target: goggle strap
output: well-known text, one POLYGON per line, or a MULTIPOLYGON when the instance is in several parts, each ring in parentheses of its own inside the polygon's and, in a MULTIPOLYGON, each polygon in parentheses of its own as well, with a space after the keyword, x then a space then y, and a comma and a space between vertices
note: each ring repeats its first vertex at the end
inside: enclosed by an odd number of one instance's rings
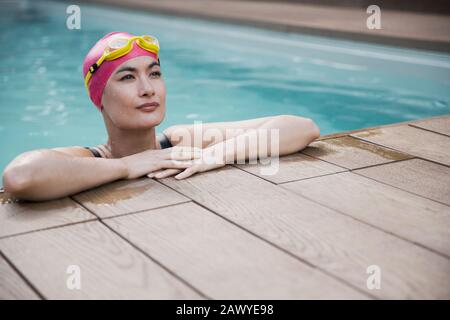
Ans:
POLYGON ((97 63, 93 63, 95 64, 92 64, 89 68, 90 73, 93 74, 99 67, 97 63))

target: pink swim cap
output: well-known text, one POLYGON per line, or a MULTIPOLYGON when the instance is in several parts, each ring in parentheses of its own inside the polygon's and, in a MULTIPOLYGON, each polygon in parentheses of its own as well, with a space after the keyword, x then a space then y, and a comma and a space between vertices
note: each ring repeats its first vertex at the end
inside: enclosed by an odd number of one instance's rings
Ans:
MULTIPOLYGON (((101 112, 103 109, 101 102, 103 91, 110 76, 121 64, 133 58, 141 56, 149 56, 158 61, 158 55, 143 49, 133 42, 133 49, 126 55, 114 60, 109 61, 105 60, 94 73, 88 83, 88 88, 90 99, 101 112)), ((97 42, 91 49, 86 56, 83 63, 83 77, 85 78, 91 65, 97 62, 102 55, 104 50, 108 46, 108 42, 111 38, 120 37, 130 38, 135 36, 126 32, 111 32, 106 35, 97 42)))

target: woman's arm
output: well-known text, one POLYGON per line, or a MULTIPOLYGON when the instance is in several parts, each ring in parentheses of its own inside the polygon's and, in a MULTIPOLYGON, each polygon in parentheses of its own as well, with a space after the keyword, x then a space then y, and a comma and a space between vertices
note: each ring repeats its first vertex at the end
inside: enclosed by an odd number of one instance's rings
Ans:
MULTIPOLYGON (((273 117, 259 119, 256 126, 252 127, 248 123, 241 134, 236 134, 218 143, 208 145, 203 151, 204 156, 203 161, 199 161, 179 174, 180 170, 167 170, 149 175, 149 177, 164 178, 179 173, 176 178, 181 179, 185 178, 197 172, 202 172, 214 169, 222 166, 227 163, 242 162, 249 159, 287 155, 301 150, 320 136, 320 129, 311 119, 290 115, 283 115, 273 117), (271 150, 274 146, 275 150, 271 150)), ((243 123, 235 122, 237 123, 222 123, 222 129, 227 128, 242 129, 238 127, 243 123)))
POLYGON ((15 158, 5 169, 3 175, 3 184, 5 191, 9 193, 14 197, 19 199, 37 201, 52 200, 76 193, 110 182, 126 177, 127 169, 124 164, 120 159, 108 159, 89 157, 79 157, 48 149, 43 149, 24 153, 15 158))
POLYGON ((186 168, 191 164, 190 160, 198 158, 198 152, 193 148, 174 147, 161 150, 148 150, 121 158, 113 159, 97 158, 92 156, 83 156, 84 152, 79 146, 71 148, 59 148, 62 152, 49 149, 44 149, 23 153, 13 160, 4 170, 3 179, 4 189, 14 197, 25 200, 39 201, 55 199, 70 195, 120 179, 134 179, 145 175, 150 172, 164 168, 173 168, 182 169, 186 168))
POLYGON ((268 121, 278 116, 271 116, 266 117, 237 121, 219 122, 215 122, 175 125, 168 128, 163 131, 170 141, 173 146, 189 146, 203 149, 209 146, 226 140, 243 133, 243 131, 257 128, 268 121))
MULTIPOLYGON (((249 130, 253 130, 263 128, 265 124, 269 122, 272 127, 285 131, 286 129, 291 130, 301 139, 305 132, 303 131, 315 131, 318 136, 321 134, 319 128, 311 119, 292 115, 280 115, 238 121, 224 122, 215 122, 185 125, 185 124, 172 126, 163 131, 174 146, 188 146, 200 148, 205 148, 240 135, 249 130)), ((295 137, 291 138, 287 137, 289 141, 296 140, 295 137)))
POLYGON ((226 162, 233 162, 264 157, 278 156, 282 156, 294 153, 303 149, 314 140, 320 136, 320 128, 310 119, 287 115, 273 117, 256 128, 248 130, 244 133, 233 137, 222 142, 211 146, 206 149, 213 153, 224 154, 223 159, 226 162))

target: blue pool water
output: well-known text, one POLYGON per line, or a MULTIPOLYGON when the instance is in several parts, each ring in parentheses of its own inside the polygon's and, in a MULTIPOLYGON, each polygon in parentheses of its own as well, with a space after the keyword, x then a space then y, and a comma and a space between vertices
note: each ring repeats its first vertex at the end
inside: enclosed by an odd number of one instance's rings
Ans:
POLYGON ((0 172, 18 154, 28 150, 74 145, 87 146, 104 143, 107 138, 101 114, 93 106, 86 94, 81 74, 81 64, 84 56, 95 41, 108 32, 122 30, 137 34, 153 34, 159 38, 161 45, 161 63, 168 91, 167 104, 168 112, 165 120, 157 129, 158 133, 170 125, 183 123, 239 120, 281 114, 293 114, 315 119, 324 134, 450 113, 450 55, 441 54, 271 31, 253 28, 138 12, 81 5, 81 30, 66 29, 66 3, 52 3, 29 1, 28 6, 14 2, 3 3, 0 15, 0 32, 2 47, 0 54, 0 79, 2 87, 0 91, 0 172))

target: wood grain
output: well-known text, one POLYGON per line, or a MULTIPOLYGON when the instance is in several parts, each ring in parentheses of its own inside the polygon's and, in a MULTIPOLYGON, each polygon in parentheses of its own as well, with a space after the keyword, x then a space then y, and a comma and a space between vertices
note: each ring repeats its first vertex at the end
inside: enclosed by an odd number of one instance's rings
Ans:
POLYGON ((313 142, 301 152, 316 158, 321 159, 348 169, 353 169, 396 161, 411 158, 411 156, 404 153, 389 149, 348 136, 313 142))
POLYGON ((391 148, 419 157, 447 165, 450 165, 450 137, 445 136, 406 125, 392 127, 376 129, 353 134, 351 136, 364 140, 391 148))
POLYGON ((258 176, 262 178, 277 184, 281 183, 309 178, 343 171, 347 171, 345 169, 311 157, 300 153, 296 153, 291 155, 280 157, 278 162, 273 161, 265 163, 249 164, 235 165, 243 170, 258 176), (273 173, 269 170, 270 174, 265 174, 263 169, 270 169, 271 165, 274 168, 273 173))
POLYGON ((292 257, 205 209, 193 203, 188 203, 105 220, 105 223, 160 262, 214 299, 365 299, 367 296, 292 257))
POLYGON ((0 193, 0 237, 8 236, 58 226, 96 219, 97 218, 84 208, 69 198, 63 198, 59 200, 55 200, 42 202, 18 202, 7 193, 0 193))
POLYGON ((0 254, 0 300, 33 300, 40 299, 39 297, 26 283, 7 262, 0 254))
POLYGON ((349 172, 285 184, 282 186, 300 195, 305 196, 317 202, 390 232, 417 243, 450 257, 450 207, 433 201, 349 172))
POLYGON ((441 285, 449 281, 450 262, 446 258, 406 241, 308 200, 288 190, 232 167, 226 167, 216 171, 203 173, 184 180, 177 180, 173 178, 164 179, 163 182, 209 209, 319 268, 326 271, 358 288, 378 297, 385 298, 450 298, 450 287, 441 285), (366 267, 376 264, 383 270, 383 290, 367 290, 366 285, 366 267))
POLYGON ((86 191, 73 196, 80 203, 101 218, 109 217, 139 211, 146 210, 189 201, 190 199, 186 198, 154 180, 146 177, 134 180, 121 180, 86 191))
POLYGON ((408 125, 412 126, 422 128, 449 136, 450 136, 450 114, 449 116, 445 116, 440 118, 430 119, 425 120, 421 121, 417 121, 408 125))
POLYGON ((414 159, 405 161, 362 169, 353 171, 356 173, 402 189, 448 205, 450 205, 450 168, 446 166, 441 165, 421 159, 414 159))
POLYGON ((98 221, 94 221, 36 232, 0 240, 0 248, 11 261, 44 296, 49 299, 196 299, 200 296, 194 291, 143 254, 98 221), (81 289, 69 289, 67 282, 73 273, 67 273, 69 266, 78 266, 80 271, 81 289))

